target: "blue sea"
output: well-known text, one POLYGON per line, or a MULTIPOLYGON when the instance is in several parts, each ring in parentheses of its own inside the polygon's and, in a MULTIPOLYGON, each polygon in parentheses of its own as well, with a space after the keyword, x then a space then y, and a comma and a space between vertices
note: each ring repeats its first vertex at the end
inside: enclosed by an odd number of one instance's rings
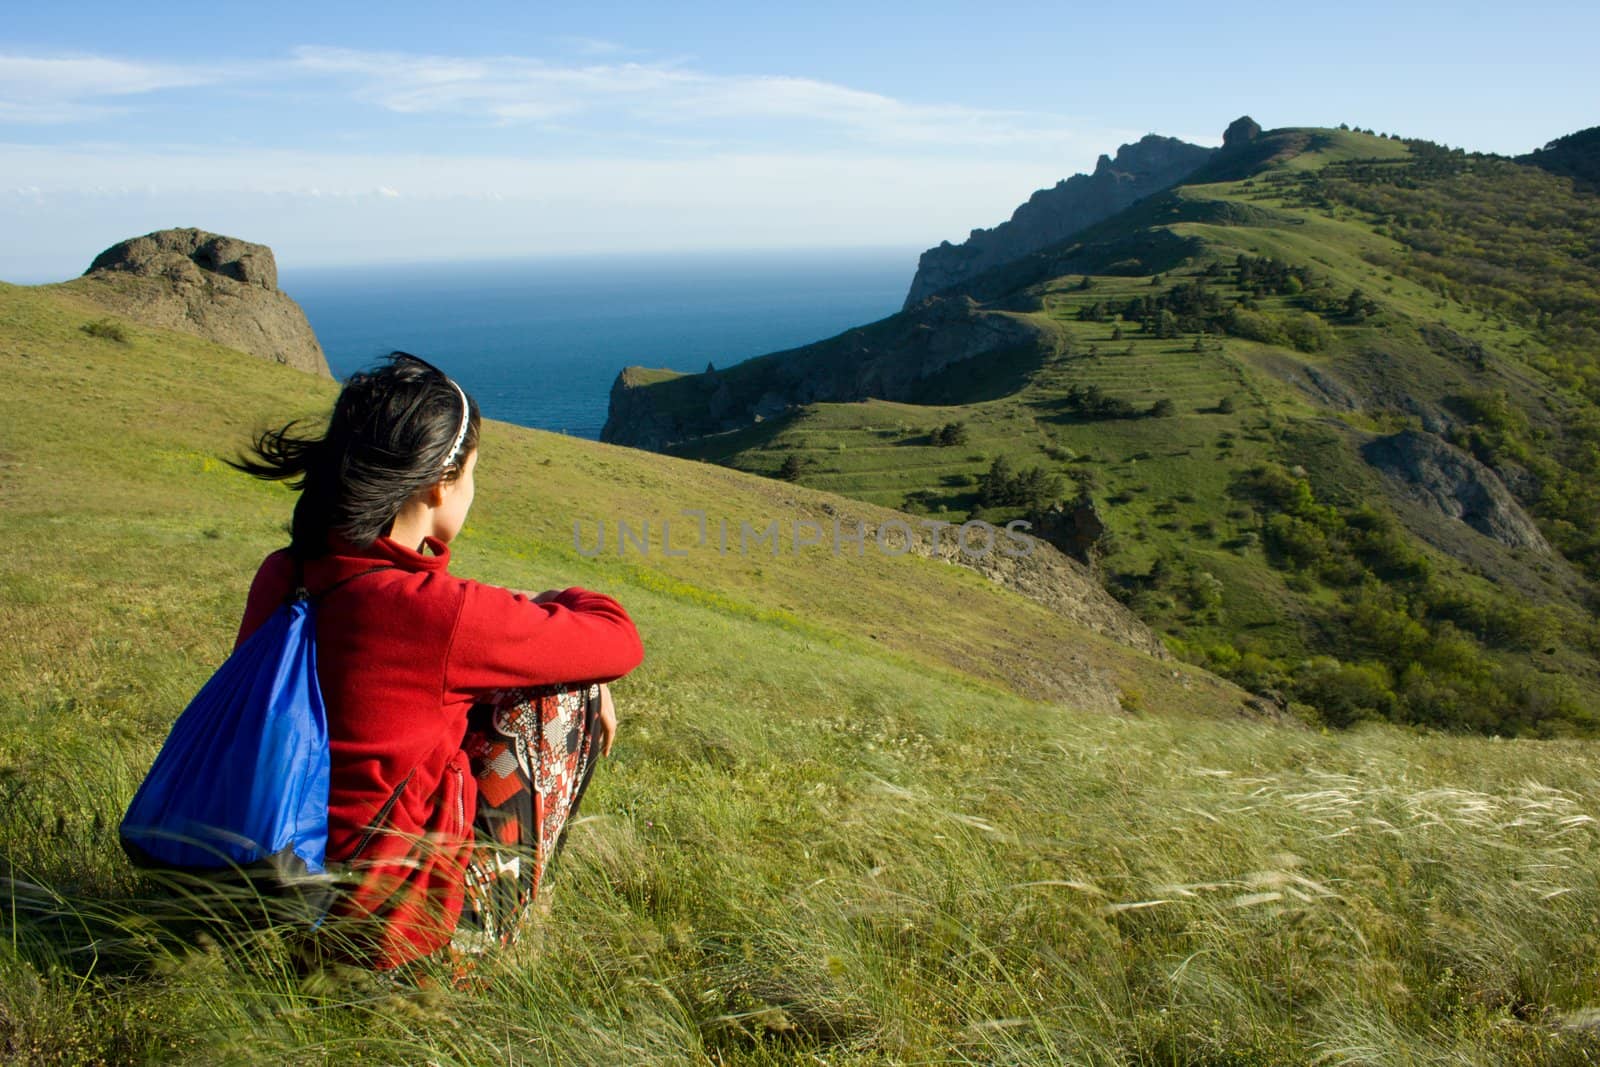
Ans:
POLYGON ((633 364, 699 373, 711 362, 721 369, 750 357, 818 341, 899 310, 916 268, 917 252, 908 248, 828 251, 661 254, 464 263, 441 263, 282 270, 279 285, 303 307, 339 378, 399 348, 424 357, 459 379, 489 418, 597 439, 606 416, 609 390, 620 368, 633 364))

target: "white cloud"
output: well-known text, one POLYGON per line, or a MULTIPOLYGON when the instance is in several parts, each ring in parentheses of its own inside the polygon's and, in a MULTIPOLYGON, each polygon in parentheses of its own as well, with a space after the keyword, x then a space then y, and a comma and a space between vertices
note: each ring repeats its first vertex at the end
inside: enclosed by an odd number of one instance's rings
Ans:
POLYGON ((675 84, 698 77, 666 68, 630 63, 607 65, 567 66, 526 58, 478 59, 369 52, 337 48, 305 47, 294 49, 294 64, 302 73, 351 77, 357 96, 398 113, 448 113, 481 116, 503 121, 538 121, 593 111, 610 100, 645 97, 674 89, 675 84))
MULTIPOLYGON (((712 75, 672 63, 617 63, 563 64, 522 57, 466 58, 305 46, 294 50, 294 63, 307 74, 348 78, 357 97, 397 113, 474 116, 504 123, 541 123, 584 116, 601 126, 647 127, 665 132, 693 125, 715 129, 739 123, 802 123, 839 130, 852 140, 937 148, 1010 144, 1041 150, 1070 146, 1106 147, 1107 136, 1136 139, 1138 132, 1092 128, 1082 121, 1042 113, 905 102, 885 95, 804 77, 753 75, 712 75)), ((748 130, 728 130, 733 138, 748 138, 748 130)))
POLYGON ((214 66, 150 63, 103 56, 35 56, 0 53, 0 123, 63 123, 100 118, 128 109, 134 97, 159 90, 204 86, 224 80, 253 86, 252 108, 301 107, 306 93, 338 93, 396 114, 462 119, 486 127, 532 126, 549 133, 651 146, 662 152, 775 144, 900 146, 934 153, 1000 145, 1035 155, 1105 151, 1144 132, 1107 128, 1058 114, 906 101, 874 92, 807 77, 708 73, 679 62, 621 60, 624 49, 609 42, 584 39, 567 43, 585 58, 554 60, 521 56, 467 57, 304 45, 278 60, 220 63, 214 66))
POLYGON ((107 98, 122 98, 164 89, 202 85, 217 79, 213 73, 199 68, 127 61, 101 56, 33 56, 0 53, 0 123, 53 123, 79 121, 114 113, 119 109, 100 102, 107 98))
MULTIPOLYGON (((596 59, 434 56, 306 46, 276 61, 225 63, 228 85, 249 84, 250 92, 211 97, 220 107, 249 108, 218 119, 233 133, 271 127, 274 110, 300 112, 308 100, 364 104, 383 111, 364 124, 345 107, 337 135, 374 149, 287 149, 248 144, 29 143, 19 130, 0 144, 0 229, 13 244, 0 261, 29 263, 46 254, 70 263, 123 237, 168 226, 195 225, 279 245, 280 255, 306 262, 411 254, 465 257, 593 250, 875 245, 927 246, 1006 219, 1019 201, 1144 132, 1108 129, 1060 115, 915 102, 806 77, 712 74, 683 63, 627 61, 611 50, 573 47, 596 59), (422 116, 451 129, 451 153, 384 150, 393 131, 409 125, 391 116, 422 116), (50 237, 52 226, 77 234, 75 250, 50 237)), ((0 121, 60 122, 106 114, 148 92, 221 82, 214 69, 138 63, 106 58, 0 56, 0 121)))
POLYGON ((608 55, 637 54, 642 50, 623 45, 609 40, 585 36, 563 35, 555 38, 554 43, 565 50, 578 54, 591 56, 608 55))

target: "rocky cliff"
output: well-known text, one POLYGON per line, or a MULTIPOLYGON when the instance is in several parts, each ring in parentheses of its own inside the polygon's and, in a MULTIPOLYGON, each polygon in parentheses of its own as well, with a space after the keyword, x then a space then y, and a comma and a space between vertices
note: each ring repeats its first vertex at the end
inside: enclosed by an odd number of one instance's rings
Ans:
POLYGON ((159 231, 118 243, 97 256, 83 277, 68 284, 75 293, 87 296, 121 316, 157 327, 186 332, 234 349, 326 377, 332 377, 324 353, 300 306, 278 289, 275 258, 269 247, 188 227, 159 231))
POLYGON ((1151 134, 1132 144, 1121 146, 1114 158, 1101 155, 1093 174, 1079 174, 1036 192, 1014 212, 1010 220, 990 229, 975 229, 960 246, 946 242, 923 253, 905 305, 912 308, 930 295, 970 279, 983 272, 1062 241, 1077 232, 1106 219, 1147 196, 1177 184, 1209 160, 1217 150, 1151 134))

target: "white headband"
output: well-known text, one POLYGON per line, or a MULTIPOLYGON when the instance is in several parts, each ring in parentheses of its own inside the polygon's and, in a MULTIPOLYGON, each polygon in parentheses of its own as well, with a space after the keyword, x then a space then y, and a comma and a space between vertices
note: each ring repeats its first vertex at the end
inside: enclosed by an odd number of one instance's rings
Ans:
POLYGON ((457 454, 463 445, 469 425, 470 408, 466 395, 459 385, 452 378, 451 383, 461 397, 462 407, 462 414, 459 428, 450 451, 447 455, 441 469, 448 469, 457 458, 457 454))

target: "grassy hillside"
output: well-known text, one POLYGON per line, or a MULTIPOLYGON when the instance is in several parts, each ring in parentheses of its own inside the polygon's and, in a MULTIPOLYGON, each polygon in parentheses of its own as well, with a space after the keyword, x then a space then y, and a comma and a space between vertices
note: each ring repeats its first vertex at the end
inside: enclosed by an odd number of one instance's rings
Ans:
POLYGON ((839 498, 710 466, 488 423, 473 515, 456 552, 458 572, 535 589, 574 581, 616 594, 640 622, 648 659, 616 689, 624 729, 551 883, 554 909, 535 940, 490 967, 491 987, 471 993, 340 972, 297 973, 272 930, 233 941, 177 939, 158 921, 163 905, 120 859, 115 822, 172 718, 229 646, 249 574, 281 539, 291 495, 220 465, 257 424, 326 409, 332 385, 196 341, 110 320, 65 292, 0 287, 0 352, 10 379, 0 437, 0 523, 9 549, 0 565, 0 846, 7 898, 0 914, 0 1052, 8 1062, 180 1062, 631 1063, 1589 1063, 1599 1002, 1600 762, 1588 743, 1457 739, 1376 726, 1335 734, 1239 716, 1239 692, 1185 665, 1156 661, 1079 628, 966 569, 908 556, 730 555, 587 557, 572 547, 569 519, 666 518, 689 506, 736 520, 843 505, 839 498), (1002 683, 1026 678, 1056 680, 1056 700, 1030 700, 1002 683), (1093 707, 1098 682, 1111 685, 1123 709, 1093 707))
POLYGON ((912 403, 807 404, 747 428, 669 447, 667 451, 959 521, 1037 518, 1055 501, 1091 501, 1110 532, 1098 547, 1106 583, 1183 654, 1258 692, 1315 704, 1331 724, 1374 718, 1501 733, 1594 733, 1600 697, 1600 630, 1593 621, 1600 540, 1600 394, 1593 345, 1600 336, 1600 205, 1579 186, 1535 168, 1341 129, 1269 132, 1245 153, 1222 157, 1195 182, 1149 199, 1063 244, 988 273, 963 289, 988 312, 1025 320, 1040 340, 1033 346, 950 364, 920 382, 912 403), (1504 516, 1529 531, 1521 541, 1499 540, 1417 499, 1362 458, 1376 441, 1405 430, 1424 431, 1485 466, 1506 489, 1504 516), (996 461, 1033 479, 997 492, 996 461), (960 422, 959 445, 934 432, 960 422))

